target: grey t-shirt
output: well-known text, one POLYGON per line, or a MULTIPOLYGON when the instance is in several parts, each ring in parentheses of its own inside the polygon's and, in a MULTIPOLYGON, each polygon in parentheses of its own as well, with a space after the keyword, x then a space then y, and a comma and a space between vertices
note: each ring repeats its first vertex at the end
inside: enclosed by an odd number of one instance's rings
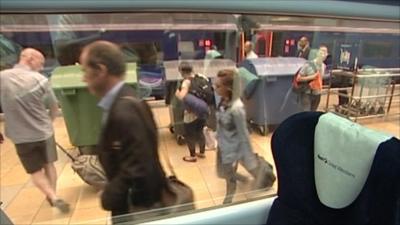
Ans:
POLYGON ((57 103, 57 101, 49 83, 48 79, 39 73, 31 70, 26 66, 22 65, 16 65, 13 69, 5 70, 0 72, 0 102, 4 113, 5 123, 5 135, 11 139, 16 144, 34 142, 45 140, 52 136, 54 133, 51 119, 47 111, 45 102, 52 106, 57 103))
MULTIPOLYGON (((300 72, 300 76, 304 76, 303 77, 314 75, 318 70, 320 72, 321 76, 324 74, 325 65, 322 63, 323 64, 319 64, 314 61, 309 61, 301 68, 300 72)), ((317 95, 321 94, 321 91, 319 90, 310 90, 312 89, 308 90, 307 89, 306 93, 311 93, 317 95)))

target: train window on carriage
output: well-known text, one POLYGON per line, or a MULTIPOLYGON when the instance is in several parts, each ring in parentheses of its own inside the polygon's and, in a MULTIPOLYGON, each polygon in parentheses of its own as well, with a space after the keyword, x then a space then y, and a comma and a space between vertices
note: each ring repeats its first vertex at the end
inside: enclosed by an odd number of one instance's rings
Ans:
POLYGON ((392 56, 393 56, 393 52, 396 48, 395 44, 400 42, 396 39, 384 38, 388 40, 384 41, 375 41, 371 40, 363 42, 362 47, 362 53, 364 57, 371 58, 388 58, 392 56))

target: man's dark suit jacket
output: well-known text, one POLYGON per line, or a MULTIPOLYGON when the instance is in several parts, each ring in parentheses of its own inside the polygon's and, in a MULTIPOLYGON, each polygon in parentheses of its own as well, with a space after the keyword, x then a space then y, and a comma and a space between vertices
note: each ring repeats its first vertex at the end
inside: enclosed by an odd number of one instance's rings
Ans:
POLYGON ((307 60, 308 60, 310 52, 310 47, 305 48, 304 50, 302 49, 297 51, 296 56, 297 57, 301 57, 307 60))
POLYGON ((158 155, 158 138, 156 125, 150 108, 144 101, 128 99, 121 98, 125 96, 134 96, 134 90, 125 84, 120 90, 111 108, 106 122, 104 126, 100 137, 98 151, 99 159, 105 171, 108 181, 106 186, 102 195, 102 205, 104 209, 123 213, 129 210, 128 197, 135 206, 150 206, 155 202, 159 201, 162 189, 165 185, 165 175, 160 163, 158 155), (139 107, 142 112, 138 111, 139 107))
POLYGON ((318 112, 306 112, 294 115, 285 120, 274 132, 271 142, 271 147, 278 175, 278 196, 274 201, 270 211, 267 223, 269 225, 317 225, 328 224, 341 225, 345 224, 354 225, 369 225, 373 224, 390 225, 400 225, 400 140, 394 137, 380 144, 378 148, 367 180, 361 192, 354 202, 342 209, 335 209, 327 207, 319 201, 315 185, 314 172, 314 131, 319 118, 322 113, 318 112))

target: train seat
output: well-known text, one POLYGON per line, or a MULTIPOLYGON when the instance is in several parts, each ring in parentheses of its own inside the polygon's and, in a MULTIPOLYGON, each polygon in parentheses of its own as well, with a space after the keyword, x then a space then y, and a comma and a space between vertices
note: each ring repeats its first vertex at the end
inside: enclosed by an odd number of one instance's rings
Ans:
POLYGON ((311 112, 303 112, 290 117, 282 123, 274 133, 271 142, 271 147, 278 175, 278 195, 270 209, 267 224, 378 224, 399 224, 400 212, 400 140, 385 134, 365 128, 346 119, 331 113, 311 112))

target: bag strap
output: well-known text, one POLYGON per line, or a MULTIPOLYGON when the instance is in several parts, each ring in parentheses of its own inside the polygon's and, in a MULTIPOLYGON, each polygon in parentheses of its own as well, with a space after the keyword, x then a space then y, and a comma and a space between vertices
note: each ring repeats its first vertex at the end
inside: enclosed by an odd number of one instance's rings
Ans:
POLYGON ((313 69, 315 73, 319 72, 317 68, 317 66, 315 62, 313 61, 312 61, 308 63, 312 68, 313 69))
POLYGON ((295 74, 294 78, 294 82, 297 84, 300 82, 297 80, 300 75, 300 71, 302 70, 304 66, 310 66, 315 73, 318 73, 319 72, 317 67, 314 61, 307 61, 304 65, 299 68, 295 74))
POLYGON ((71 155, 71 154, 67 152, 67 150, 62 147, 59 143, 55 142, 56 146, 62 151, 73 161, 77 160, 71 155))
POLYGON ((297 80, 300 75, 300 72, 303 67, 302 65, 296 72, 293 79, 293 83, 297 85, 298 84, 298 80, 297 80))
MULTIPOLYGON (((125 99, 131 101, 139 114, 139 116, 146 124, 146 125, 147 130, 149 126, 149 122, 144 115, 143 108, 139 104, 144 101, 143 100, 139 100, 131 96, 125 96, 121 97, 121 99, 125 99)), ((168 151, 162 151, 163 156, 172 175, 176 177, 176 174, 172 166, 172 164, 169 158, 168 151)))

